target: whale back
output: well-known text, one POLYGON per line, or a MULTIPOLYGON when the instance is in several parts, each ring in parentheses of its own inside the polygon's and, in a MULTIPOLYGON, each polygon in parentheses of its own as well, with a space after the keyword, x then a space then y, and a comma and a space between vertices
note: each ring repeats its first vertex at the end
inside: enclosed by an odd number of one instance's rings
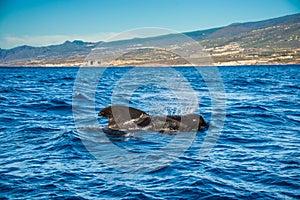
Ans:
POLYGON ((185 115, 177 115, 167 116, 167 117, 178 121, 182 123, 181 126, 186 129, 197 130, 201 130, 203 128, 207 127, 208 125, 205 121, 203 117, 201 115, 195 114, 187 114, 185 115))
POLYGON ((108 106, 100 111, 97 116, 102 116, 108 118, 109 122, 107 128, 114 130, 136 130, 141 129, 162 132, 182 131, 183 132, 198 131, 208 126, 202 116, 197 114, 177 115, 168 116, 162 117, 164 116, 151 116, 145 112, 135 108, 123 106, 108 106))

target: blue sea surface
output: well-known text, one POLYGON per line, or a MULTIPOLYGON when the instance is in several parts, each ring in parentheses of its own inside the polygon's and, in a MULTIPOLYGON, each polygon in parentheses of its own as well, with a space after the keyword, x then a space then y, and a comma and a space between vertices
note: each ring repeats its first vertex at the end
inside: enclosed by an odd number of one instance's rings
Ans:
POLYGON ((258 66, 218 67, 222 79, 216 80, 211 76, 209 80, 195 68, 189 67, 163 68, 90 68, 79 74, 80 68, 54 68, 0 67, 0 170, 0 199, 227 199, 300 199, 300 66, 290 66, 258 66), (101 109, 112 104, 128 105, 142 110, 153 115, 186 114, 190 112, 201 114, 210 124, 209 129, 194 133, 180 133, 167 134, 152 132, 131 132, 126 134, 108 135, 103 132, 108 120, 96 116, 101 109), (215 106, 222 106, 213 104, 214 92, 210 89, 211 83, 224 86, 224 110, 219 109, 225 120, 222 124, 221 131, 212 142, 212 147, 205 156, 200 156, 207 134, 215 128, 213 111, 215 106))

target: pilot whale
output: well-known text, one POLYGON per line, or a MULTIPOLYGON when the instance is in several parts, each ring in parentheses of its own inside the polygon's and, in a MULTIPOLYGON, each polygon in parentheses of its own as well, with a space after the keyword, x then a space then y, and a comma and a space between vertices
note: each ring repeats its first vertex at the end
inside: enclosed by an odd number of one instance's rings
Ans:
POLYGON ((183 132, 190 132, 199 131, 204 128, 208 127, 208 125, 205 121, 201 115, 195 114, 180 115, 166 116, 152 116, 143 111, 131 107, 123 106, 109 106, 101 110, 98 114, 98 116, 106 117, 109 122, 107 128, 113 131, 121 131, 142 130, 160 132, 174 132, 178 131, 183 132))

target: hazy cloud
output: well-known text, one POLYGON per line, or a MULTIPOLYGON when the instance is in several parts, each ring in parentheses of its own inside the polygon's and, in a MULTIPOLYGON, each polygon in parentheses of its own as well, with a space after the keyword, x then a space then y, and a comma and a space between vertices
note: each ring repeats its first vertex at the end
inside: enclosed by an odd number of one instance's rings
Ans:
POLYGON ((6 36, 0 39, 0 48, 7 49, 23 45, 36 46, 45 46, 57 44, 61 44, 67 40, 71 41, 76 40, 81 40, 89 42, 95 42, 107 40, 109 38, 117 34, 112 32, 108 32, 106 33, 102 33, 90 35, 81 36, 71 35, 52 35, 32 36, 20 36, 22 37, 16 36, 6 36))
POLYGON ((171 30, 155 28, 155 32, 152 28, 144 27, 146 28, 134 29, 118 33, 112 32, 104 32, 95 34, 79 36, 80 35, 54 35, 24 36, 6 36, 0 39, 0 48, 7 49, 23 45, 36 46, 35 47, 52 45, 64 43, 67 40, 71 41, 76 40, 82 40, 88 42, 109 41, 122 40, 136 38, 151 37, 170 33, 171 30))

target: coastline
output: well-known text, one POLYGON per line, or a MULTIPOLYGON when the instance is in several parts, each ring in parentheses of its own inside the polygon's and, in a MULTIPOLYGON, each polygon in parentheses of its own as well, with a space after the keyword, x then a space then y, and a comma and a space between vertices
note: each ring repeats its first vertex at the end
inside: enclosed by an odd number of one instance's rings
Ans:
POLYGON ((107 67, 111 66, 116 67, 132 66, 141 67, 176 67, 193 66, 189 60, 198 60, 199 65, 212 66, 239 66, 284 65, 296 65, 300 64, 300 45, 299 24, 300 14, 295 14, 261 21, 240 23, 217 28, 195 31, 172 35, 167 35, 145 38, 135 38, 126 40, 122 40, 103 42, 85 42, 81 40, 67 41, 61 44, 37 47, 25 45, 16 47, 11 49, 0 49, 0 66, 9 67, 17 66, 32 67, 80 67, 85 66, 96 67, 107 67), (182 46, 189 46, 189 42, 177 42, 182 34, 192 38, 198 43, 197 50, 193 47, 187 51, 181 57, 178 53, 182 46), (98 53, 105 55, 108 58, 97 58, 98 53), (157 44, 161 46, 166 48, 157 48, 157 44), (115 59, 114 55, 118 55, 115 59))
POLYGON ((215 64, 216 65, 197 65, 199 66, 191 65, 125 65, 105 66, 96 66, 76 65, 28 65, 1 65, 0 63, 0 68, 79 68, 83 67, 92 68, 107 68, 111 67, 118 68, 135 67, 142 68, 154 68, 173 67, 222 67, 248 67, 275 66, 300 66, 300 63, 280 63, 272 64, 274 63, 254 64, 244 64, 232 65, 234 64, 227 65, 223 63, 219 65, 215 64))

